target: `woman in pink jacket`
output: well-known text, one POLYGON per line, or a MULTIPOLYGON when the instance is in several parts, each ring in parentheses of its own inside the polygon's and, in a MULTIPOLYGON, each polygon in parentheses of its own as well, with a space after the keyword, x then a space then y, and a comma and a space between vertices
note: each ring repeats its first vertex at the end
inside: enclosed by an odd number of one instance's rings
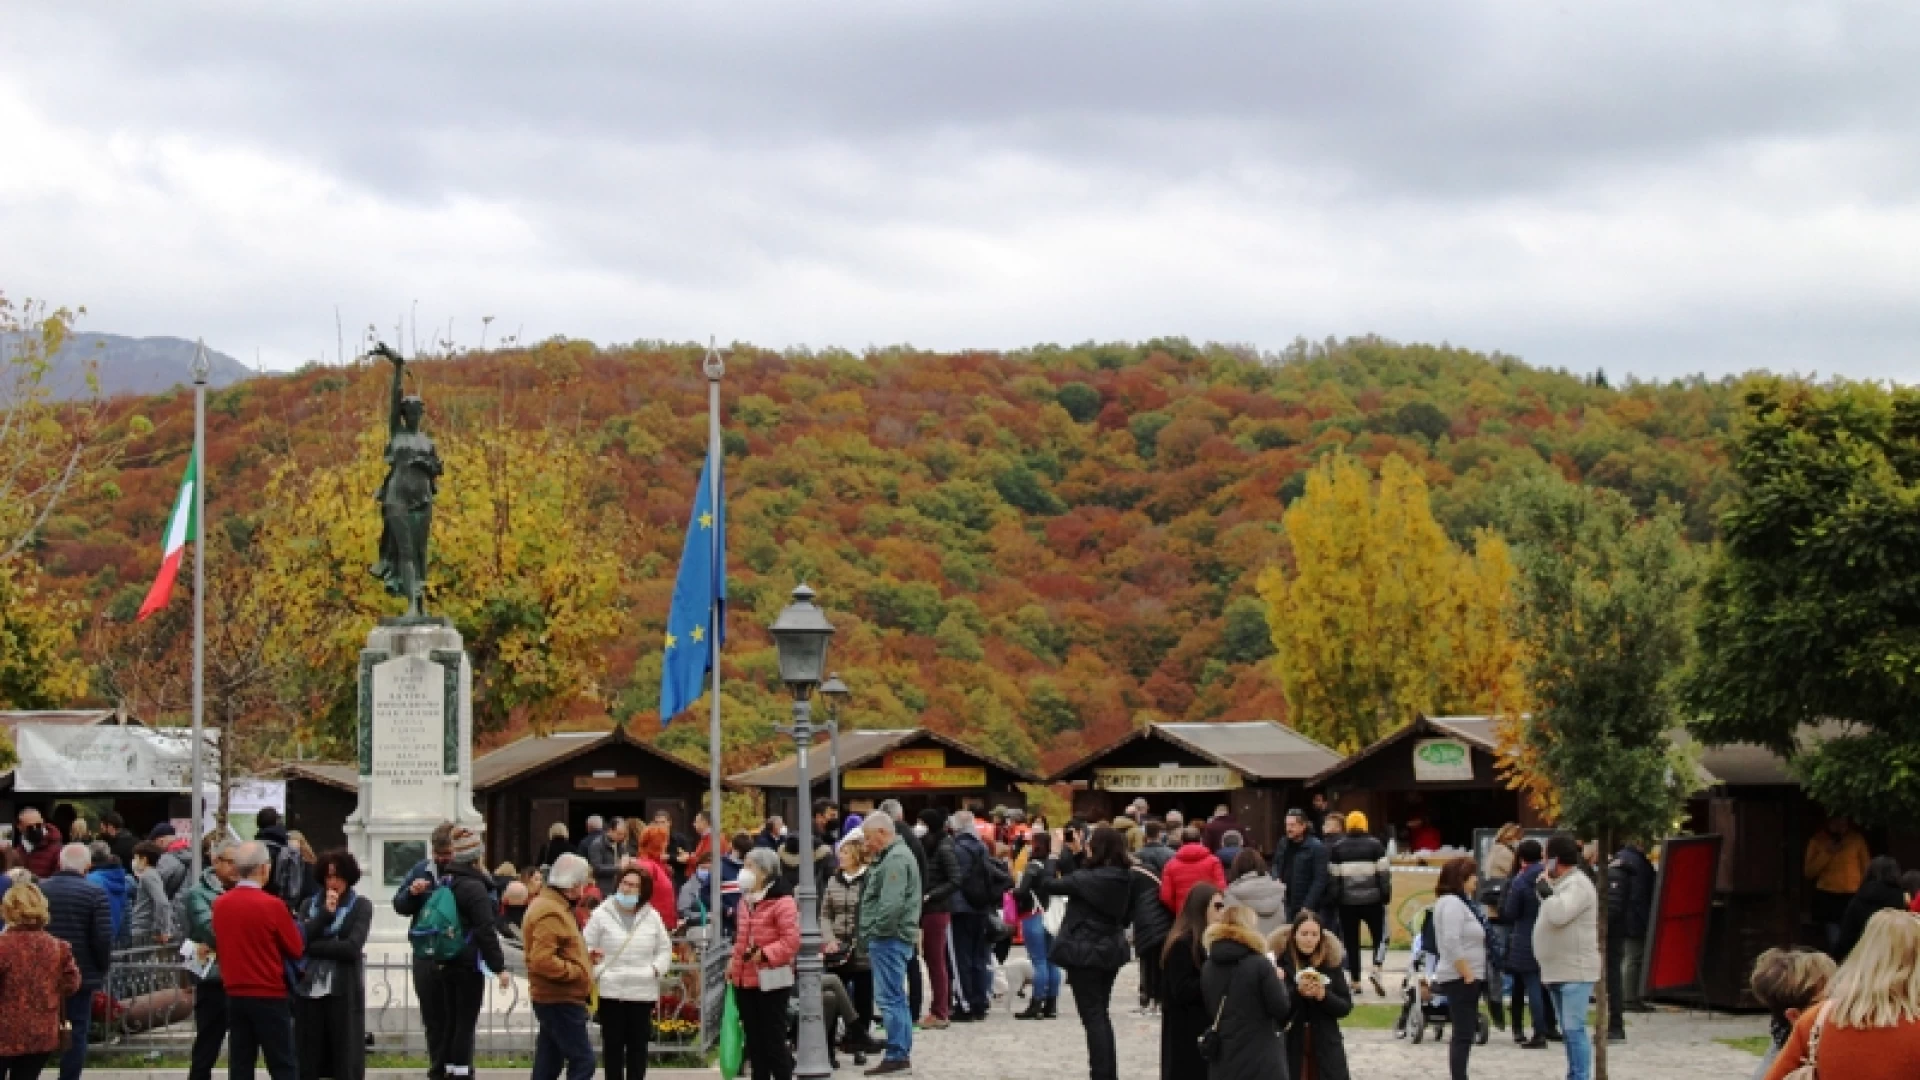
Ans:
POLYGON ((745 1031, 746 1051, 752 1063, 753 1080, 792 1080, 794 1063, 786 1039, 787 1006, 795 981, 794 964, 800 945, 798 910, 791 888, 783 881, 778 857, 772 849, 756 848, 749 852, 738 879, 742 899, 728 974, 745 1031))

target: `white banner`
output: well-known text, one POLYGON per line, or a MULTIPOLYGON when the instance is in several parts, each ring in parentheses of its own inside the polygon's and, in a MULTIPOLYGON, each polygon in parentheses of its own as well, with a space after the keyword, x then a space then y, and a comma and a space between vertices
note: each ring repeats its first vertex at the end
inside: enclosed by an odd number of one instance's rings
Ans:
MULTIPOLYGON (((84 726, 21 724, 14 731, 19 762, 14 775, 14 789, 21 793, 71 794, 110 793, 188 793, 191 787, 191 729, 108 725, 84 726)), ((207 746, 202 756, 203 778, 210 780, 218 776, 218 730, 204 731, 207 746)))
POLYGON ((1094 770, 1092 787, 1097 790, 1134 793, 1205 792, 1240 789, 1244 781, 1236 770, 1221 768, 1163 767, 1159 768, 1102 768, 1094 770))

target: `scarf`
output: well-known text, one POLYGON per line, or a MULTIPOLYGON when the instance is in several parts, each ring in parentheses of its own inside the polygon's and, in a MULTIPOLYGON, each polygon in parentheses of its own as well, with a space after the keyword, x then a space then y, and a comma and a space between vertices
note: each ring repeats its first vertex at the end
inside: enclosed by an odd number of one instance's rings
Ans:
MULTIPOLYGON (((350 886, 341 896, 336 908, 333 919, 323 936, 334 937, 339 935, 347 918, 351 912, 357 896, 350 886)), ((317 894, 309 900, 308 911, 308 919, 316 918, 321 911, 324 898, 324 894, 317 894)))

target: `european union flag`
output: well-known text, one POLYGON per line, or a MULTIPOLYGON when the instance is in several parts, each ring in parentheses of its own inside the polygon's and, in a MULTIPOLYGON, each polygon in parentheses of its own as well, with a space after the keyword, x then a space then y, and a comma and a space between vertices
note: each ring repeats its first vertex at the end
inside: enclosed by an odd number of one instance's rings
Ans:
POLYGON ((724 491, 716 473, 720 467, 717 452, 710 450, 699 480, 664 639, 663 665, 659 714, 663 725, 693 704, 706 688, 706 675, 717 663, 718 651, 723 640, 726 591, 724 491))

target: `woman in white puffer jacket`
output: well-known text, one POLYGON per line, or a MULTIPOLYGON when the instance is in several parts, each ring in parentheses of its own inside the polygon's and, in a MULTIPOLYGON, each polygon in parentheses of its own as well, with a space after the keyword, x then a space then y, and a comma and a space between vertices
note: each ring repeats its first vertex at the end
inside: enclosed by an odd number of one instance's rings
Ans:
POLYGON ((596 907, 583 932, 599 994, 597 1019, 602 1028, 603 1062, 606 1080, 645 1080, 654 1008, 660 997, 660 979, 668 974, 672 961, 672 940, 663 920, 650 902, 653 876, 643 869, 631 867, 620 872, 615 894, 596 907))

